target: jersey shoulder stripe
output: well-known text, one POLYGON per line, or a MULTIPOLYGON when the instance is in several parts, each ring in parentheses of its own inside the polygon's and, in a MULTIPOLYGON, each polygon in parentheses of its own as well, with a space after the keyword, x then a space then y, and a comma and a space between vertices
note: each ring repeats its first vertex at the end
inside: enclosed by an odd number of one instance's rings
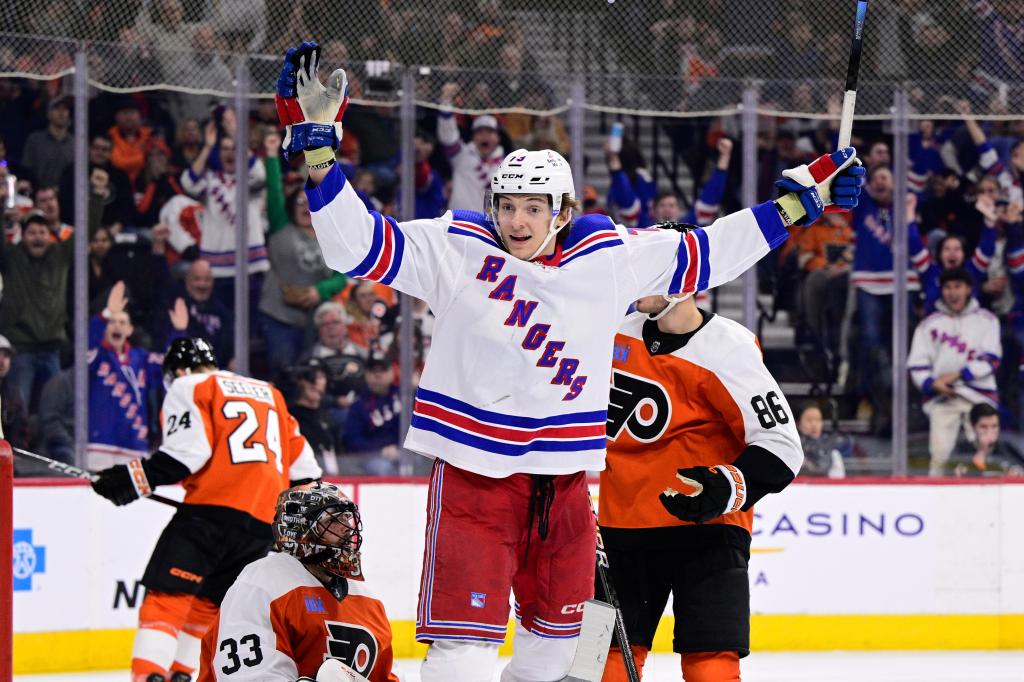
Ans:
POLYGON ((452 221, 447 233, 459 236, 474 238, 488 245, 497 248, 501 248, 496 235, 484 226, 473 223, 462 221, 452 221))
POLYGON ((369 211, 374 221, 373 233, 370 248, 365 258, 353 268, 345 273, 349 276, 389 284, 397 273, 404 255, 405 239, 403 231, 392 218, 383 216, 375 211, 369 211))

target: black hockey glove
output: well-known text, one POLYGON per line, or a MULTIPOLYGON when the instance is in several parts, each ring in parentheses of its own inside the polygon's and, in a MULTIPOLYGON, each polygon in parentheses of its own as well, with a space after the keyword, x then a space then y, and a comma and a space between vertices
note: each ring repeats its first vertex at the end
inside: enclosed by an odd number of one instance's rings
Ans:
POLYGON ((152 489, 148 480, 142 460, 136 459, 125 465, 117 465, 99 472, 96 479, 92 483, 93 490, 119 507, 131 503, 140 497, 152 494, 152 489))
POLYGON ((747 489, 743 474, 738 468, 732 465, 720 465, 713 467, 696 467, 679 469, 676 476, 690 492, 681 492, 669 487, 659 495, 659 499, 668 512, 681 520, 696 523, 705 523, 725 514, 740 510, 746 501, 747 489))

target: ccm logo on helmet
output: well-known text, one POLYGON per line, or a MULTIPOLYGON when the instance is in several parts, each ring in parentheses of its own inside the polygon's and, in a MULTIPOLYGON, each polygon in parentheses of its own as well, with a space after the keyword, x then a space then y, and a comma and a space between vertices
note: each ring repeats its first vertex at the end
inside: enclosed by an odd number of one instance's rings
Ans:
POLYGON ((503 173, 501 176, 502 179, 521 179, 525 177, 524 174, 503 173))

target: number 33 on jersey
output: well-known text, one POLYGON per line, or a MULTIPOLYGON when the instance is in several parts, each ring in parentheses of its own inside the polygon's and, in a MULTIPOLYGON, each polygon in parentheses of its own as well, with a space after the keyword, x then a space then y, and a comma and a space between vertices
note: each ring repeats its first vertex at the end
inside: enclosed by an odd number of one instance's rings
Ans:
POLYGON ((277 495, 293 480, 319 477, 320 472, 309 445, 299 432, 297 422, 288 412, 282 394, 270 384, 224 371, 181 376, 173 382, 163 404, 161 415, 163 442, 160 449, 189 468, 192 474, 182 482, 186 492, 185 503, 228 507, 244 512, 265 523, 272 523, 277 495))

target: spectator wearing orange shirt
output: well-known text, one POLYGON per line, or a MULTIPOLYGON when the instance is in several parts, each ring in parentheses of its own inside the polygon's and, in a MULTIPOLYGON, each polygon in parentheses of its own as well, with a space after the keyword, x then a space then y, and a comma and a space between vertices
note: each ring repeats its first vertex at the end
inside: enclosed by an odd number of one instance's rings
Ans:
POLYGON ((845 293, 848 283, 854 234, 845 215, 838 213, 826 213, 811 226, 796 231, 792 237, 796 251, 796 265, 804 277, 799 287, 798 300, 799 317, 812 332, 820 335, 833 322, 838 324, 842 317, 842 310, 837 308, 835 316, 827 315, 830 302, 847 300, 845 293))
POLYGON ((115 114, 115 125, 110 128, 108 133, 113 143, 111 162, 114 166, 127 174, 133 183, 146 164, 146 152, 149 141, 154 135, 152 128, 142 125, 141 113, 138 105, 132 98, 126 98, 119 105, 115 114))

